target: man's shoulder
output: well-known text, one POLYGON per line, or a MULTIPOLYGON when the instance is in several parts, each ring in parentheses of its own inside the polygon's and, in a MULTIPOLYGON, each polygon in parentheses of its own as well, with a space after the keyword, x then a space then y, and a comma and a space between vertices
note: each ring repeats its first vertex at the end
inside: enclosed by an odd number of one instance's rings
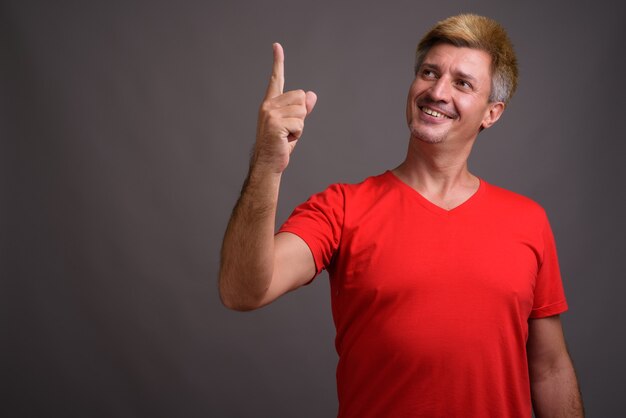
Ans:
POLYGON ((489 202, 491 204, 515 213, 522 213, 526 215, 533 215, 541 217, 545 217, 545 210, 538 202, 527 196, 490 183, 484 182, 489 202))
POLYGON ((385 171, 385 172, 367 177, 357 182, 339 182, 331 184, 321 193, 330 194, 337 194, 339 193, 347 197, 353 197, 383 193, 391 188, 393 180, 390 171, 385 171))

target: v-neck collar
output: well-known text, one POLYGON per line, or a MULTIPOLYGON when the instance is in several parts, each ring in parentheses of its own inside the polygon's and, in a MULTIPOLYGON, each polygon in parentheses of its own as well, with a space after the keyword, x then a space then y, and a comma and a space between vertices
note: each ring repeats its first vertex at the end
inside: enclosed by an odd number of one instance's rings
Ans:
POLYGON ((391 170, 387 170, 385 174, 398 184, 410 195, 414 196, 415 198, 423 207, 432 212, 439 215, 448 216, 463 211, 468 207, 472 206, 475 201, 479 199, 480 196, 484 191, 486 183, 479 177, 479 187, 473 194, 460 204, 451 209, 446 209, 433 203, 416 190, 407 184, 393 173, 391 170))

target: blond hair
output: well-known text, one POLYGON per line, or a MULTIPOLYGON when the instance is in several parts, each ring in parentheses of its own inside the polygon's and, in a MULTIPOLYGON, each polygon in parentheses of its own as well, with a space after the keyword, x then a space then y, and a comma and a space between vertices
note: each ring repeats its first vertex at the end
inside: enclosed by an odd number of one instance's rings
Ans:
POLYGON ((491 57, 491 70, 492 78, 489 102, 508 102, 516 90, 518 75, 517 61, 513 47, 504 28, 497 22, 489 18, 472 14, 463 14, 453 16, 439 22, 422 38, 417 47, 416 55, 415 74, 419 70, 428 51, 437 43, 447 43, 459 47, 467 47, 486 51, 491 57))

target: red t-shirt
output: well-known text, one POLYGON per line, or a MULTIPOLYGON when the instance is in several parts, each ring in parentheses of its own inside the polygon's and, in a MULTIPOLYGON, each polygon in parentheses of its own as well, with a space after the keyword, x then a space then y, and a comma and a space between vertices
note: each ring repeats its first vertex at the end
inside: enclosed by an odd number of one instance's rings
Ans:
POLYGON ((340 417, 446 417, 531 417, 531 407, 526 345, 528 334, 528 318, 548 317, 567 310, 553 236, 544 210, 532 200, 481 181, 478 191, 464 203, 449 211, 436 206, 388 171, 356 185, 336 184, 296 208, 280 231, 299 235, 311 249, 318 273, 327 268, 330 278, 333 316, 336 328, 336 348, 339 355, 337 378, 340 417))

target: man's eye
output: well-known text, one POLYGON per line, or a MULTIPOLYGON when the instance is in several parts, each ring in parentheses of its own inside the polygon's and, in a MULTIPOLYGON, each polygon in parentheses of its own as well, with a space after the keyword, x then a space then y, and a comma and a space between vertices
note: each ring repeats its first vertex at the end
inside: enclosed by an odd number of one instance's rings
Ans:
POLYGON ((468 82, 464 80, 459 80, 457 83, 461 88, 466 89, 472 89, 472 85, 468 82))
POLYGON ((434 78, 436 77, 435 73, 431 70, 426 69, 422 71, 422 75, 427 78, 434 78))

